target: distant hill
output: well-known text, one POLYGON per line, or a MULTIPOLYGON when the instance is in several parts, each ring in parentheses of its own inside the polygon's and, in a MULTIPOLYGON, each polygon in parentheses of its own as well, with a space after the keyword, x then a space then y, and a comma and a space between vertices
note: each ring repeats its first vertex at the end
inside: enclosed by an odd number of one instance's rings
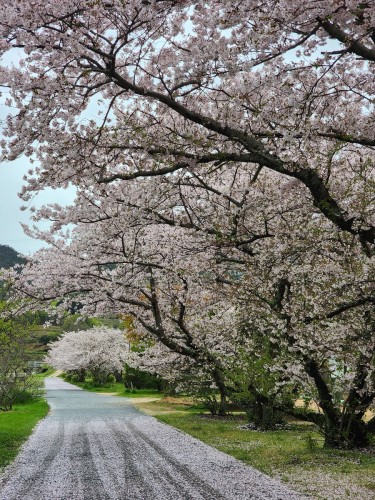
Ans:
POLYGON ((26 260, 18 255, 17 251, 10 247, 11 246, 4 245, 0 245, 0 268, 8 268, 12 267, 16 264, 23 264, 27 261, 26 260))

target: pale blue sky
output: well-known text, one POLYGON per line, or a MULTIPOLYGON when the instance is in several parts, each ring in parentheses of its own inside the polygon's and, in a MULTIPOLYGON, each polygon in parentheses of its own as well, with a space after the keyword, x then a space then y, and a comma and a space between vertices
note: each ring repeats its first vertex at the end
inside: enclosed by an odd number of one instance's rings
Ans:
MULTIPOLYGON (((57 190, 47 189, 38 195, 32 200, 26 204, 18 196, 24 182, 23 177, 31 167, 27 157, 22 157, 12 162, 0 162, 0 244, 11 246, 20 253, 26 255, 30 255, 40 248, 45 245, 42 241, 33 239, 25 235, 20 223, 31 224, 29 211, 21 211, 21 206, 39 206, 50 203, 58 203, 64 205, 71 203, 74 198, 74 189, 62 190, 57 190)), ((0 136, 5 118, 12 110, 5 105, 4 101, 7 96, 7 90, 0 87, 0 136)), ((15 49, 4 55, 1 59, 1 64, 14 65, 20 59, 21 55, 17 49, 15 49)), ((45 223, 44 226, 39 225, 39 227, 49 227, 45 223)))
MULTIPOLYGON (((12 247, 17 251, 25 255, 29 255, 33 253, 44 245, 42 241, 35 240, 25 235, 20 224, 21 223, 31 224, 29 211, 21 211, 20 207, 26 205, 18 196, 23 184, 23 176, 26 174, 30 167, 28 159, 24 157, 12 162, 0 163, 0 244, 8 245, 12 247)), ((74 190, 63 191, 65 190, 54 191, 49 189, 41 193, 33 200, 28 203, 27 206, 40 206, 44 204, 53 203, 67 204, 73 201, 74 197, 74 190)), ((0 136, 5 117, 11 112, 11 109, 4 105, 7 92, 3 87, 0 91, 0 136)), ((19 61, 20 55, 16 49, 7 54, 1 58, 1 63, 11 65, 19 61)))
MULTIPOLYGON (((22 157, 12 162, 6 162, 0 163, 0 244, 11 246, 20 253, 26 255, 30 255, 43 246, 43 242, 39 240, 35 240, 24 234, 21 223, 31 224, 29 210, 21 211, 21 206, 34 206, 39 207, 44 204, 53 203, 59 203, 64 205, 72 202, 74 198, 74 192, 72 189, 68 190, 56 190, 48 189, 39 194, 32 200, 26 204, 18 196, 24 182, 23 177, 30 168, 28 158, 22 157)), ((1 102, 4 95, 0 98, 0 135, 5 116, 11 111, 1 102)))
MULTIPOLYGON (((21 211, 20 207, 26 204, 17 196, 23 184, 23 176, 30 167, 27 158, 22 158, 13 162, 5 163, 0 163, 0 244, 9 245, 22 254, 28 255, 34 252, 43 246, 43 242, 31 238, 25 235, 20 224, 21 222, 26 224, 30 223, 30 211, 21 211)), ((48 189, 41 193, 33 200, 27 203, 26 206, 39 206, 49 203, 55 203, 66 204, 72 202, 75 194, 72 190, 65 191, 48 189)))

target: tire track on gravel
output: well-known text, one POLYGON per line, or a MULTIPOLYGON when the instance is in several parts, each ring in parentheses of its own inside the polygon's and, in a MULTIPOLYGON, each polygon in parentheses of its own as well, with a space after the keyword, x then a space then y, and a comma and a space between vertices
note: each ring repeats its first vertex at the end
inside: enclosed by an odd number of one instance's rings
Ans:
POLYGON ((106 492, 101 476, 96 466, 93 456, 90 442, 86 428, 82 424, 76 431, 73 437, 74 442, 73 453, 69 455, 72 474, 75 480, 74 483, 82 490, 82 498, 86 500, 112 500, 106 492))
POLYGON ((181 477, 186 484, 184 485, 170 472, 163 466, 162 475, 168 480, 168 484, 173 484, 179 493, 184 487, 185 493, 182 498, 196 498, 197 492, 205 500, 229 500, 216 489, 210 486, 191 470, 172 457, 161 447, 155 443, 145 434, 130 422, 126 422, 126 426, 131 432, 132 437, 136 443, 140 439, 160 457, 165 462, 178 472, 181 477), (192 490, 194 486, 197 490, 195 493, 192 490))
POLYGON ((125 483, 138 485, 138 492, 132 492, 137 495, 135 498, 141 500, 155 498, 159 498, 157 485, 163 482, 163 477, 167 474, 159 467, 155 467, 154 471, 150 470, 150 458, 140 444, 128 430, 128 421, 108 424, 112 431, 116 443, 119 443, 121 448, 125 466, 123 472, 125 483), (150 475, 153 476, 154 481, 150 481, 150 475), (146 460, 141 460, 143 456, 146 460), (141 492, 141 497, 137 494, 141 492))
POLYGON ((146 482, 141 470, 137 465, 139 458, 134 452, 134 447, 129 445, 129 441, 122 439, 117 428, 112 424, 108 422, 103 422, 106 432, 101 431, 96 437, 95 432, 91 432, 92 443, 92 447, 97 450, 98 472, 104 479, 104 483, 107 491, 117 491, 109 497, 112 499, 123 499, 142 500, 154 498, 154 491, 146 482), (116 468, 106 465, 109 463, 113 464, 114 457, 116 454, 116 468))

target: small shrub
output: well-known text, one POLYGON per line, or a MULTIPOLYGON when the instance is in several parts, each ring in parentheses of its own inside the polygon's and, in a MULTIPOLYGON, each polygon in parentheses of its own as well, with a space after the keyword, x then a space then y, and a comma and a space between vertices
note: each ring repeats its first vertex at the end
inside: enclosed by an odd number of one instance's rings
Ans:
POLYGON ((125 388, 146 389, 154 389, 161 392, 163 385, 163 380, 158 376, 148 372, 141 370, 125 365, 124 384, 125 388))
POLYGON ((312 436, 312 434, 307 434, 304 438, 307 450, 312 453, 316 452, 319 448, 319 445, 317 439, 312 436))
POLYGON ((133 394, 137 393, 137 389, 133 388, 125 388, 124 391, 124 393, 128 393, 133 394))

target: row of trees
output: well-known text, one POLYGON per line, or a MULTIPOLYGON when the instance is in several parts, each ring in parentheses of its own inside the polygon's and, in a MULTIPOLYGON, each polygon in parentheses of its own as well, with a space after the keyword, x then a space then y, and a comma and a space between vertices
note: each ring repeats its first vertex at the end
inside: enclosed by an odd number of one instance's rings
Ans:
POLYGON ((375 10, 370 2, 343 1, 269 2, 178 1, 168 0, 97 3, 82 0, 58 6, 39 0, 1 9, 2 51, 22 50, 20 65, 2 69, 0 81, 10 89, 8 102, 16 111, 8 117, 2 158, 11 160, 24 153, 37 163, 30 171, 22 195, 26 201, 44 187, 76 186, 77 196, 74 206, 65 208, 53 205, 35 211, 35 220, 51 220, 50 231, 26 230, 52 246, 37 253, 20 274, 8 274, 17 300, 49 301, 59 297, 61 312, 79 300, 84 315, 130 314, 139 335, 153 341, 137 362, 162 374, 191 374, 212 382, 221 394, 221 413, 229 391, 244 393, 263 420, 286 401, 287 395, 302 389, 316 398, 322 413, 307 415, 319 424, 329 446, 365 446, 375 421, 364 423, 363 416, 375 399, 374 322, 375 231, 374 108, 375 10))

